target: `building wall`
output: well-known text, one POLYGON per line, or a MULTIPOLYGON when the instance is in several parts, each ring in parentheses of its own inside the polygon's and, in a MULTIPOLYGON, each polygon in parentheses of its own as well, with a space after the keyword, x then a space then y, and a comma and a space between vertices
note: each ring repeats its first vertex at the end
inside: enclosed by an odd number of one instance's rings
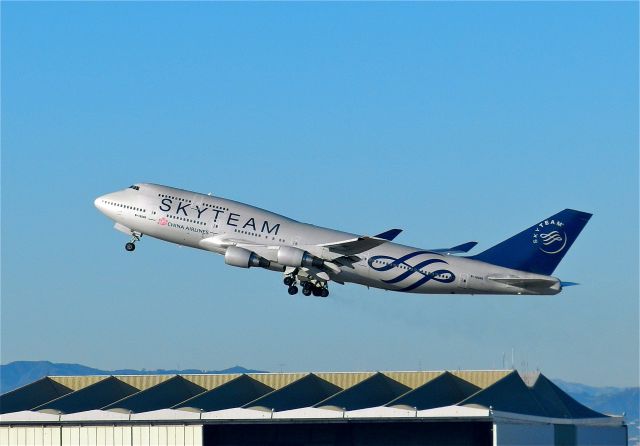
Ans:
POLYGON ((534 424, 496 423, 494 426, 494 446, 527 446, 554 445, 554 426, 550 424, 534 424))
POLYGON ((608 427, 604 426, 578 426, 569 424, 555 425, 551 424, 517 423, 499 423, 494 425, 494 446, 536 446, 540 445, 561 446, 627 446, 627 426, 608 427))
POLYGON ((202 446, 202 425, 137 425, 129 426, 60 426, 54 427, 0 426, 0 446, 148 446, 161 445, 184 446, 202 446))
POLYGON ((0 446, 60 446, 60 427, 45 427, 41 426, 33 427, 12 427, 0 426, 0 446))
MULTIPOLYGON (((296 441, 311 445, 386 445, 390 444, 401 445, 440 445, 450 444, 491 445, 491 425, 487 423, 463 423, 431 422, 427 423, 362 423, 340 424, 323 423, 211 425, 158 425, 64 426, 0 426, 0 446, 148 446, 161 445, 184 446, 221 445, 261 445, 266 440, 277 443, 296 441)), ((493 446, 537 446, 541 445, 584 446, 622 446, 627 444, 627 426, 607 427, 561 425, 572 431, 570 436, 564 435, 553 424, 533 424, 499 423, 493 425, 493 446)))
POLYGON ((602 427, 578 426, 576 434, 578 446, 598 446, 621 445, 627 445, 627 426, 613 427, 602 427))
POLYGON ((336 446, 441 446, 454 445, 477 446, 490 446, 492 442, 491 432, 492 424, 488 422, 421 422, 391 421, 379 422, 360 421, 341 423, 307 423, 303 422, 287 423, 208 424, 204 426, 204 446, 253 446, 276 445, 336 446))

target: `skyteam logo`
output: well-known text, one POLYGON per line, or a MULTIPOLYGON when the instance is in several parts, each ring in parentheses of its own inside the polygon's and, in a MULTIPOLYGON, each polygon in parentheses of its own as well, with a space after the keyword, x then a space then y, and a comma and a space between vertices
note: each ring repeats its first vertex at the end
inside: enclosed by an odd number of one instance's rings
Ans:
POLYGON ((415 282, 399 290, 400 291, 410 291, 432 280, 442 283, 451 283, 455 281, 456 277, 453 272, 447 269, 436 269, 442 266, 441 264, 447 265, 448 263, 441 259, 428 258, 419 262, 414 265, 407 263, 407 261, 421 255, 433 255, 428 251, 417 251, 398 258, 387 256, 372 256, 368 261, 369 265, 373 270, 382 272, 391 271, 397 271, 398 275, 390 279, 382 280, 384 283, 392 284, 400 282, 406 279, 415 278, 415 282))
POLYGON ((556 254, 561 252, 566 247, 567 241, 567 237, 564 228, 565 224, 561 221, 551 219, 553 220, 546 220, 538 224, 535 228, 532 235, 532 243, 538 247, 543 252, 549 254, 556 254))

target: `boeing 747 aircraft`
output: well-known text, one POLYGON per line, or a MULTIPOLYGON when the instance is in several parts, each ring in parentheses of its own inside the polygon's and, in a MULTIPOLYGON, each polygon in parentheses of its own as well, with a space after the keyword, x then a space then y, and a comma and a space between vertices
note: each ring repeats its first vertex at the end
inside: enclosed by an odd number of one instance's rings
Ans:
POLYGON ((281 215, 235 201, 160 185, 141 183, 97 198, 94 206, 116 223, 114 228, 132 237, 125 247, 131 253, 144 235, 181 245, 202 249, 223 255, 227 265, 244 268, 256 267, 282 272, 289 294, 294 295, 300 286, 304 295, 329 296, 328 283, 332 281, 339 284, 352 283, 393 291, 430 294, 466 294, 555 295, 571 282, 563 282, 551 275, 592 215, 567 208, 477 255, 458 256, 471 250, 478 243, 470 242, 444 249, 420 249, 391 242, 402 230, 392 229, 373 236, 358 235, 302 223, 281 215))

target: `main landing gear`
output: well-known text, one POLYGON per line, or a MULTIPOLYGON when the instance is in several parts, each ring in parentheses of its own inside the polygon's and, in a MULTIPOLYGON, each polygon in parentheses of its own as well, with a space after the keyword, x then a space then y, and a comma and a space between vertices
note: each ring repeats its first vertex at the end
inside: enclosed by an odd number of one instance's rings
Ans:
MULTIPOLYGON (((329 291, 326 282, 322 282, 314 280, 299 281, 302 288, 302 294, 305 296, 328 297, 329 295, 329 291)), ((283 283, 287 286, 289 295, 294 295, 298 293, 298 288, 296 285, 297 276, 293 274, 287 276, 283 279, 283 283)))
POLYGON ((295 278, 292 276, 286 276, 283 280, 284 285, 288 287, 288 291, 289 295, 294 295, 298 293, 298 288, 295 283, 295 278))
POLYGON ((125 244, 125 250, 129 252, 133 252, 135 249, 135 243, 139 241, 141 239, 142 235, 141 233, 137 232, 132 232, 132 240, 129 242, 125 244))

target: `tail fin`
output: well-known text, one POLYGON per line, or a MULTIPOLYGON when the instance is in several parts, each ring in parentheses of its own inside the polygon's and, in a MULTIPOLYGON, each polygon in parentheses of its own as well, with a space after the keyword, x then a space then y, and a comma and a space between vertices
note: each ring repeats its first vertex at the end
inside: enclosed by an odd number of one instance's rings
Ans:
POLYGON ((469 257, 473 259, 509 268, 540 274, 551 275, 591 217, 589 213, 568 209, 566 209, 533 226, 477 255, 469 257))

